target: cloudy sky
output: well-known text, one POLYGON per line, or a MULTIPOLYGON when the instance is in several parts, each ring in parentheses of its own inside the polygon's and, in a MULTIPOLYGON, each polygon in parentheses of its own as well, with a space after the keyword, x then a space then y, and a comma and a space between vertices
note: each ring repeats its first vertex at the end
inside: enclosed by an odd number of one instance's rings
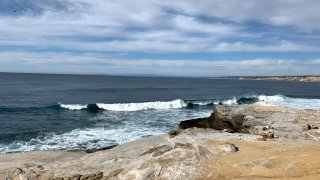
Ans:
POLYGON ((177 0, 168 1, 160 0, 0 0, 0 72, 72 73, 77 74, 149 75, 208 76, 253 75, 295 75, 320 74, 320 0, 266 0, 177 0))

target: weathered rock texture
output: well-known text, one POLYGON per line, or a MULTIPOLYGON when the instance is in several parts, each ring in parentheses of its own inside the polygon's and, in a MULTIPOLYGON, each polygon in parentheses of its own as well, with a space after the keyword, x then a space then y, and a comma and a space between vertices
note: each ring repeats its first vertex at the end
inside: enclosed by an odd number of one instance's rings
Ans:
MULTIPOLYGON (((65 180, 74 179, 159 179, 224 179, 241 178, 248 179, 271 178, 299 178, 320 179, 320 159, 319 155, 320 144, 313 139, 306 136, 302 127, 308 124, 320 126, 320 112, 313 110, 298 110, 280 107, 255 104, 253 105, 233 106, 229 107, 223 106, 217 106, 212 116, 205 122, 201 122, 204 127, 215 127, 219 129, 228 128, 236 132, 248 131, 252 134, 232 133, 227 133, 209 128, 191 128, 178 132, 173 132, 168 135, 156 136, 120 145, 110 149, 89 153, 54 151, 33 152, 18 154, 8 154, 0 155, 0 179, 16 180, 29 179, 61 179, 65 180), (260 135, 256 135, 261 128, 266 125, 274 127, 275 134, 278 138, 266 141, 257 141, 260 135)), ((182 126, 192 126, 186 123, 182 126)))
POLYGON ((184 129, 196 127, 199 128, 210 128, 218 130, 221 130, 226 129, 232 132, 242 132, 246 131, 246 129, 243 125, 243 124, 245 120, 244 118, 245 116, 234 110, 238 108, 234 106, 217 105, 216 107, 215 105, 213 112, 210 117, 204 118, 193 119, 180 122, 179 127, 179 128, 184 129))
POLYGON ((303 127, 307 124, 311 124, 317 127, 320 127, 320 115, 319 111, 315 110, 304 110, 292 109, 284 107, 276 106, 272 106, 261 103, 257 103, 252 105, 228 106, 224 105, 219 105, 215 106, 213 112, 210 117, 182 121, 179 125, 180 129, 185 129, 194 127, 201 128, 210 128, 218 130, 226 129, 230 132, 237 132, 255 134, 257 135, 261 133, 261 129, 266 126, 273 127, 273 130, 276 137, 283 137, 295 139, 299 138, 303 138, 306 136, 303 132, 303 127))

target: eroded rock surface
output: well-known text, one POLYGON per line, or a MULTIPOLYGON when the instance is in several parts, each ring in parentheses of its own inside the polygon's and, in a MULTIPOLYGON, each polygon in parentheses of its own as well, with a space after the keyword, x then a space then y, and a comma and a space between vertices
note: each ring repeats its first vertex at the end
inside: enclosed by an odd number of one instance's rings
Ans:
POLYGON ((212 115, 209 117, 183 121, 178 125, 182 129, 191 128, 195 127, 202 128, 212 128, 218 130, 227 130, 227 132, 237 132, 253 134, 261 134, 261 129, 267 126, 273 128, 273 132, 276 137, 283 137, 293 139, 301 138, 305 138, 305 135, 303 133, 303 126, 307 124, 312 124, 313 126, 320 127, 320 112, 316 110, 304 110, 292 109, 284 107, 276 106, 272 106, 260 103, 249 105, 233 106, 219 105, 215 106, 212 115))

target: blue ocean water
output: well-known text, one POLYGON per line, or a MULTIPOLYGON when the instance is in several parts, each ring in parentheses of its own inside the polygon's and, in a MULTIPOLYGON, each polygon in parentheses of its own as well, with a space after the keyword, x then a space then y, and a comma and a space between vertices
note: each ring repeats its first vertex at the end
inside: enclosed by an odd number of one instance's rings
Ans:
POLYGON ((40 150, 54 150, 58 149, 69 150, 99 148, 115 144, 119 144, 133 140, 159 134, 165 133, 172 128, 176 128, 181 120, 209 116, 212 111, 213 104, 232 104, 251 103, 259 101, 264 101, 271 104, 275 104, 304 109, 320 109, 320 83, 275 81, 263 81, 228 79, 192 78, 154 77, 99 76, 89 75, 64 75, 30 74, 0 73, 0 153, 40 150))

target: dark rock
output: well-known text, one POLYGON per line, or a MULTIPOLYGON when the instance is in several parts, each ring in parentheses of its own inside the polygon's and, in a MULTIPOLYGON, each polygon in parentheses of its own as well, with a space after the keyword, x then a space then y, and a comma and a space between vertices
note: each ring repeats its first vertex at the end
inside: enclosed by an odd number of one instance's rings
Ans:
POLYGON ((216 105, 214 108, 214 113, 212 113, 210 117, 204 118, 193 119, 180 122, 179 127, 181 129, 194 128, 192 127, 203 128, 211 128, 219 130, 223 130, 226 129, 228 133, 229 132, 247 132, 250 125, 246 123, 246 127, 244 127, 245 117, 243 114, 238 114, 236 110, 237 106, 216 105))
POLYGON ((211 114, 211 128, 219 130, 227 129, 231 131, 238 132, 242 132, 246 129, 243 125, 245 116, 242 114, 238 114, 237 111, 233 110, 237 108, 236 106, 223 106, 219 105, 221 106, 215 106, 214 109, 214 114, 213 112, 214 117, 213 118, 211 114))
POLYGON ((100 151, 105 150, 111 149, 119 145, 116 144, 114 145, 112 145, 101 148, 95 149, 91 149, 84 151, 87 153, 92 153, 100 151))
POLYGON ((208 118, 196 118, 198 119, 194 119, 182 121, 180 122, 179 127, 181 129, 194 128, 192 127, 203 128, 211 128, 210 123, 210 119, 208 118))

